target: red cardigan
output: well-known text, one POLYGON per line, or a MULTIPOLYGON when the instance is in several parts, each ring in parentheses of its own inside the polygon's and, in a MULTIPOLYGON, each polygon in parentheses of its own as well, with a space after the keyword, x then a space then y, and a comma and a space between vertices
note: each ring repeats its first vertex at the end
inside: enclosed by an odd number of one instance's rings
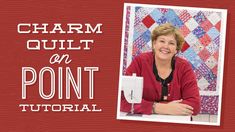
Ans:
MULTIPOLYGON (((200 102, 199 87, 198 89, 196 78, 191 66, 187 61, 176 56, 175 61, 175 67, 172 81, 169 83, 168 88, 168 101, 178 100, 183 99, 182 103, 187 104, 193 107, 193 115, 195 115, 199 113, 200 109, 200 102)), ((134 59, 126 71, 126 75, 132 75, 132 73, 136 73, 137 76, 142 76, 144 79, 144 85, 142 101, 140 104, 135 104, 134 107, 134 111, 135 113, 146 114, 152 114, 152 108, 154 101, 159 100, 160 100, 162 91, 161 83, 157 81, 153 72, 153 66, 154 56, 153 52, 146 52, 148 53, 143 53, 140 55, 134 58, 134 59)), ((121 99, 121 111, 126 112, 130 112, 131 106, 126 100, 122 92, 121 99)))

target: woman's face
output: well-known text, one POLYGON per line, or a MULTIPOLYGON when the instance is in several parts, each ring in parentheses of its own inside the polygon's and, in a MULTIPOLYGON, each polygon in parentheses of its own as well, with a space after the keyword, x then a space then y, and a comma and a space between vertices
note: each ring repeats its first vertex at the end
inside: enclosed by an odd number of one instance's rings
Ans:
POLYGON ((172 58, 177 52, 177 42, 174 36, 175 35, 170 34, 168 35, 164 35, 158 36, 158 37, 153 43, 153 47, 155 51, 155 55, 156 59, 164 60, 168 61, 172 59, 172 58))

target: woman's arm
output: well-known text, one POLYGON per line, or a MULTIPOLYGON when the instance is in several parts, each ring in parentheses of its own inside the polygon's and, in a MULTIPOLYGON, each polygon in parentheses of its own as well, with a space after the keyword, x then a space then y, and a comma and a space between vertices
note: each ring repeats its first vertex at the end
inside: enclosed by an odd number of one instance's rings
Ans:
POLYGON ((193 113, 193 107, 190 106, 186 104, 182 104, 182 102, 181 104, 182 100, 175 100, 177 101, 173 101, 168 103, 154 103, 153 106, 153 113, 159 114, 174 115, 192 115, 193 113))
POLYGON ((197 82, 195 74, 192 69, 192 67, 188 62, 183 68, 182 66, 183 72, 181 82, 181 87, 182 85, 181 91, 182 99, 183 99, 182 103, 185 104, 189 105, 189 106, 193 107, 193 115, 197 115, 200 111, 200 98, 199 89, 197 85, 197 82))
MULTIPOLYGON (((136 104, 134 104, 134 113, 143 114, 152 114, 152 110, 153 102, 144 100, 143 98, 141 102, 142 103, 136 104)), ((131 110, 131 104, 127 102, 122 92, 121 99, 121 111, 126 112, 130 112, 131 110)))
POLYGON ((200 111, 200 102, 199 87, 198 89, 196 78, 191 66, 189 63, 185 63, 179 68, 181 68, 180 71, 179 79, 181 84, 181 95, 182 99, 180 100, 173 101, 168 103, 154 103, 153 108, 153 112, 156 113, 161 114, 180 115, 195 115, 199 113, 200 111))

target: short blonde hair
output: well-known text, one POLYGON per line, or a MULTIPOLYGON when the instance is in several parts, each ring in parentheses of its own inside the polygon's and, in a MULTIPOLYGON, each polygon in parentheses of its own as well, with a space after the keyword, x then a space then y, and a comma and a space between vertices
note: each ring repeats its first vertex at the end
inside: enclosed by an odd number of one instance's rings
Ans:
POLYGON ((152 48, 154 52, 153 46, 153 42, 156 40, 157 40, 158 37, 162 35, 170 35, 170 34, 174 35, 177 42, 177 51, 181 50, 183 45, 185 41, 184 42, 184 38, 180 31, 176 27, 169 23, 165 23, 165 24, 160 25, 155 28, 152 32, 151 36, 152 44, 152 48))

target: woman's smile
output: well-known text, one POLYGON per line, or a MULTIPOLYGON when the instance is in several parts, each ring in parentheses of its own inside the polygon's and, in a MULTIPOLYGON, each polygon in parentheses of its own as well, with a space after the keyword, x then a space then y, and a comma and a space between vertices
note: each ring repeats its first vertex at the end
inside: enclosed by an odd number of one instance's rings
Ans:
POLYGON ((167 48, 160 48, 159 51, 164 54, 168 54, 171 53, 169 49, 167 48))

